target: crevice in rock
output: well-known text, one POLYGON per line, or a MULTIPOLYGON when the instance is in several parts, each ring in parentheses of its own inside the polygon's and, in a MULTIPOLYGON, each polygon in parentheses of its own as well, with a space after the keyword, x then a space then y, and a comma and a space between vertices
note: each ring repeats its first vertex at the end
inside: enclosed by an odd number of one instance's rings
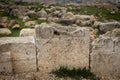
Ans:
POLYGON ((37 49, 38 51, 37 46, 37 42, 35 36, 34 38, 35 42, 35 46, 36 54, 36 69, 38 73, 38 58, 37 57, 38 53, 37 49))

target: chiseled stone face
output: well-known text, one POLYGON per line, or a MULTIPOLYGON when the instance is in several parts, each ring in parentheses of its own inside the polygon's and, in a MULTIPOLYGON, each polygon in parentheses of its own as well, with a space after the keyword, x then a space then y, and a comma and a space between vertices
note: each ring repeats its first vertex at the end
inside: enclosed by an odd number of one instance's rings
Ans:
POLYGON ((118 37, 113 37, 115 38, 104 36, 106 37, 102 37, 97 39, 93 42, 93 46, 91 56, 91 68, 92 72, 93 72, 98 76, 104 80, 119 80, 120 78, 120 38, 118 37))
POLYGON ((1 63, 0 67, 0 71, 1 75, 3 73, 16 73, 25 72, 36 71, 36 53, 35 42, 33 37, 22 37, 14 38, 10 38, 6 37, 8 38, 0 38, 0 65, 1 63))
POLYGON ((37 49, 38 53, 37 57, 38 61, 38 67, 40 71, 50 72, 51 71, 55 69, 57 69, 63 66, 70 68, 88 68, 89 64, 89 43, 90 39, 89 34, 89 30, 88 30, 85 28, 80 28, 66 27, 64 26, 60 27, 56 27, 45 25, 43 27, 43 25, 36 28, 37 35, 36 40, 37 49))

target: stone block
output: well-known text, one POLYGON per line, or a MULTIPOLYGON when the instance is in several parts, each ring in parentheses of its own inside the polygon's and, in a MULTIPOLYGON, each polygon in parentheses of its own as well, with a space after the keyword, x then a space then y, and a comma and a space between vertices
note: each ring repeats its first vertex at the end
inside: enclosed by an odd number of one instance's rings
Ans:
POLYGON ((57 27, 51 26, 45 26, 45 25, 36 28, 36 40, 38 55, 37 54, 38 62, 38 67, 40 71, 50 72, 51 71, 54 69, 57 69, 63 66, 70 68, 88 68, 89 66, 89 43, 90 39, 89 34, 89 30, 85 28, 72 27, 68 27, 62 26, 63 27, 55 26, 57 27))
MULTIPOLYGON (((14 38, 10 37, 6 37, 4 38, 0 38, 0 61, 1 63, 6 62, 6 63, 10 61, 12 66, 13 72, 14 73, 25 72, 29 71, 28 72, 32 71, 36 71, 36 50, 34 37, 16 37, 14 38)), ((8 70, 4 69, 6 73, 6 71, 8 70)), ((7 65, 6 66, 8 69, 7 65)), ((3 71, 2 67, 1 68, 3 71)))
POLYGON ((103 80, 119 80, 120 78, 120 61, 119 63, 120 59, 120 49, 119 51, 120 47, 120 38, 104 37, 102 37, 97 39, 93 42, 93 46, 91 56, 91 63, 90 61, 91 65, 91 71, 93 72, 99 77, 103 80))

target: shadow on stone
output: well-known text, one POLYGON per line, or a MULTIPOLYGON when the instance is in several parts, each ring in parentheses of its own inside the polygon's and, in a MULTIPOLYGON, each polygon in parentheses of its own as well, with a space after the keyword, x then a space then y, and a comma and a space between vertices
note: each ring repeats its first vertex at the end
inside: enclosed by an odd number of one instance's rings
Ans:
POLYGON ((76 80, 80 80, 86 78, 84 79, 95 80, 101 80, 97 77, 96 76, 96 75, 92 73, 89 69, 83 68, 82 70, 81 68, 75 69, 77 68, 70 69, 66 67, 61 67, 57 70, 53 70, 51 73, 55 75, 56 77, 63 78, 68 78, 66 77, 72 78, 76 80))

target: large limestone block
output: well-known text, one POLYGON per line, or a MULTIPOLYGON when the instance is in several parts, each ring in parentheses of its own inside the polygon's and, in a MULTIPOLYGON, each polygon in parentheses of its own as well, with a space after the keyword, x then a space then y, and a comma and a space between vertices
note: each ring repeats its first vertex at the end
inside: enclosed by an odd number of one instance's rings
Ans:
POLYGON ((19 38, 15 37, 17 38, 0 38, 0 50, 1 52, 0 53, 3 53, 3 55, 5 51, 10 51, 11 55, 10 53, 12 60, 18 60, 29 59, 36 58, 36 57, 35 42, 33 37, 17 37, 19 38))
POLYGON ((103 37, 99 38, 94 41, 91 55, 91 63, 90 61, 91 65, 91 68, 92 72, 93 72, 98 76, 104 80, 119 80, 120 78, 120 38, 118 37, 115 38, 114 36, 114 38, 110 37, 103 37))
POLYGON ((89 43, 90 39, 89 34, 89 30, 85 29, 87 28, 83 28, 65 27, 66 26, 58 27, 59 26, 54 27, 54 25, 50 26, 46 24, 47 25, 43 25, 36 28, 36 36, 37 46, 38 56, 37 54, 38 62, 38 67, 40 71, 45 71, 49 72, 53 70, 54 69, 60 68, 62 66, 67 66, 69 68, 88 68, 89 64, 89 43))
MULTIPOLYGON (((11 65, 12 65, 13 73, 31 71, 36 71, 35 69, 36 67, 35 68, 36 64, 36 53, 35 42, 33 37, 19 37, 13 38, 7 37, 5 38, 0 38, 0 62, 3 63, 10 61, 11 65), (27 61, 31 61, 32 64, 33 62, 30 60, 34 60, 34 65, 33 63, 31 66, 30 62, 28 63, 27 61), (27 62, 24 64, 23 65, 23 60, 27 62), (18 65, 19 63, 19 66, 14 66, 17 65, 18 65), (34 70, 30 69, 33 68, 34 70)), ((5 72, 7 71, 5 70, 4 70, 5 72)))

